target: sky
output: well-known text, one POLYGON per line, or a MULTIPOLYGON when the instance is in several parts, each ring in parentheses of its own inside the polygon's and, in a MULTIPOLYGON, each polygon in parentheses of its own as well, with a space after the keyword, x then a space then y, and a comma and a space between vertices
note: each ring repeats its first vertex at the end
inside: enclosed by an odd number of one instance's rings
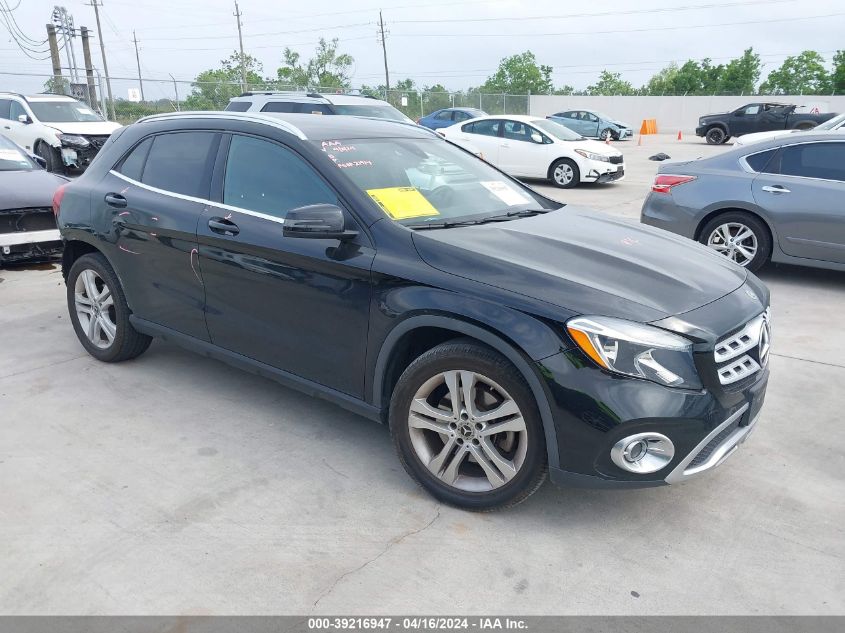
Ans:
MULTIPOLYGON (((383 9, 391 82, 409 77, 422 86, 438 83, 455 90, 482 84, 504 57, 531 49, 540 63, 552 66, 554 83, 582 88, 594 82, 603 68, 620 73, 637 87, 670 62, 709 57, 716 63, 725 62, 751 46, 762 56, 764 74, 780 65, 785 57, 809 49, 817 50, 829 61, 836 48, 845 48, 845 0, 605 0, 601 2, 486 0, 380 0, 343 1, 240 0, 245 51, 262 61, 265 74, 273 77, 287 45, 308 59, 319 37, 339 38, 339 50, 354 56, 352 86, 384 84, 382 52, 377 37, 378 8, 383 9)), ((188 81, 237 50, 238 42, 233 0, 104 0, 100 11, 110 75, 129 79, 115 83, 115 97, 126 97, 127 89, 138 86, 133 34, 137 36, 147 99, 173 95, 172 77, 188 81)), ((31 59, 20 50, 0 20, 0 90, 40 91, 51 62, 31 59)), ((0 8, 9 8, 23 33, 34 41, 44 40, 55 0, 0 0, 0 8)), ((73 15, 76 27, 84 25, 96 33, 94 11, 87 0, 56 0, 73 15)), ((98 42, 92 41, 95 67, 102 67, 98 42)), ((76 55, 81 66, 81 43, 76 39, 76 55)))

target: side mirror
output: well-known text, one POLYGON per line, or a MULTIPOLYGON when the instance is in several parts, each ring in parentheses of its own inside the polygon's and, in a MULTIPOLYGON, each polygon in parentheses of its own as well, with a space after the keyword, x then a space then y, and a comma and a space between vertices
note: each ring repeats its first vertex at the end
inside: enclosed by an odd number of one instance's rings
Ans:
POLYGON ((540 144, 544 143, 542 135, 536 132, 532 132, 531 137, 532 141, 536 143, 540 144))
POLYGON ((30 158, 38 164, 42 168, 46 169, 47 165, 46 159, 38 155, 30 155, 30 158))
POLYGON ((32 121, 29 116, 25 114, 22 114, 17 117, 18 122, 25 124, 29 124, 33 122, 32 121))
POLYGON ((338 206, 327 204, 317 204, 300 207, 292 210, 286 214, 284 222, 283 235, 287 237, 292 237, 316 239, 335 239, 343 241, 351 239, 357 236, 357 231, 345 231, 345 220, 343 212, 338 206))

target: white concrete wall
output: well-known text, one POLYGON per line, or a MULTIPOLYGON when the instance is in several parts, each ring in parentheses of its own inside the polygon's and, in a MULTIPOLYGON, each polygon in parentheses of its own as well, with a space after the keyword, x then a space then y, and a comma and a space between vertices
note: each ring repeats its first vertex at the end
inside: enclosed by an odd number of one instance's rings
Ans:
POLYGON ((845 112, 845 95, 823 97, 817 96, 778 96, 774 97, 742 96, 586 96, 531 95, 530 100, 530 114, 544 117, 557 112, 575 109, 598 110, 630 125, 638 132, 643 119, 657 118, 658 132, 663 133, 675 133, 680 130, 691 134, 697 125, 698 117, 706 114, 731 111, 749 102, 770 101, 797 104, 801 106, 818 106, 821 112, 845 112))

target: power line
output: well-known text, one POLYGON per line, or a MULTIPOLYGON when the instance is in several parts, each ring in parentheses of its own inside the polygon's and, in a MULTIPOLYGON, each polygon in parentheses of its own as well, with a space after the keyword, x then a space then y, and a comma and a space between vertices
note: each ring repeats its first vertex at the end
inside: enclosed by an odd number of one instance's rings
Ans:
POLYGON ((802 20, 809 20, 843 16, 842 12, 811 16, 800 16, 785 18, 709 24, 688 25, 683 27, 672 26, 666 27, 652 27, 632 29, 619 29, 598 31, 592 30, 583 30, 567 32, 527 33, 406 33, 396 34, 397 37, 530 37, 567 36, 593 36, 599 34, 608 34, 631 33, 661 31, 682 31, 694 29, 738 26, 754 24, 785 22, 792 22, 802 20))
POLYGON ((634 15, 664 13, 671 13, 685 11, 721 8, 790 3, 799 0, 745 0, 737 2, 728 2, 643 9, 617 10, 587 13, 577 13, 562 15, 525 16, 510 16, 471 18, 415 19, 405 20, 394 20, 393 24, 456 23, 478 22, 521 21, 590 18, 625 15, 634 15))

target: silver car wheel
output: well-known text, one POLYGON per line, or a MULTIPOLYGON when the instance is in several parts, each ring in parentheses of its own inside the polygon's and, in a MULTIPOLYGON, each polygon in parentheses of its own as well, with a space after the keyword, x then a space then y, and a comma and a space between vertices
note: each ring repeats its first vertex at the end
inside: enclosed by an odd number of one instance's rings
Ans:
POLYGON ((453 370, 440 373, 427 380, 416 392, 411 402, 408 420, 410 440, 418 458, 441 482, 463 491, 482 492, 493 490, 510 482, 523 465, 527 451, 527 426, 518 405, 504 389, 486 376, 473 371, 453 370))
POLYGON ((758 240, 752 229, 742 223, 731 222, 717 226, 708 237, 707 246, 726 256, 741 266, 748 266, 755 257, 758 250, 758 240))
POLYGON ((114 302, 111 290, 99 274, 92 269, 85 269, 77 277, 74 288, 75 309, 81 327, 87 338, 96 346, 101 349, 108 349, 114 341, 117 329, 114 302))
POLYGON ((553 174, 554 180, 561 185, 567 185, 573 180, 574 172, 571 166, 565 162, 555 167, 553 174))

